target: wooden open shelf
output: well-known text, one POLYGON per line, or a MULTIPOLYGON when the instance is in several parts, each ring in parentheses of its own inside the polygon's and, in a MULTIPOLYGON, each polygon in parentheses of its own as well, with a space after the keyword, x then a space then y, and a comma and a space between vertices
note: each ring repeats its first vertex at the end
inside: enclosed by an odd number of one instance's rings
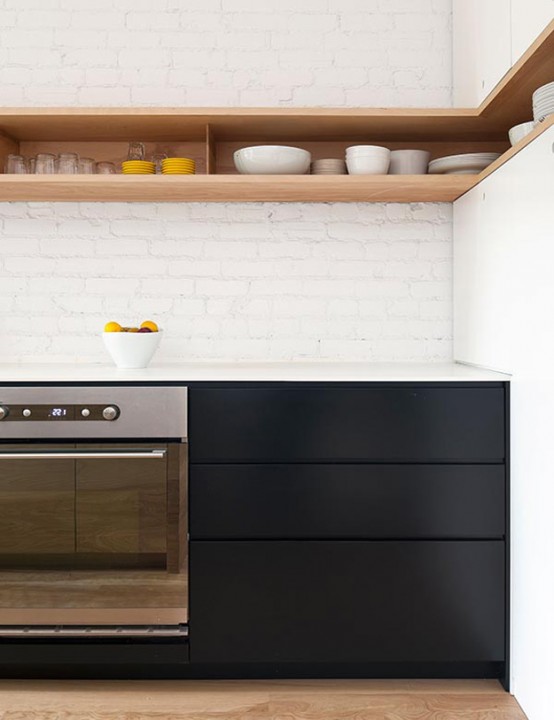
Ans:
POLYGON ((96 175, 59 176, 12 176, 0 175, 0 199, 12 201, 128 201, 172 202, 195 201, 229 202, 236 201, 319 202, 417 202, 436 201, 451 202, 472 187, 475 176, 302 176, 297 175, 277 176, 218 175, 176 176, 126 176, 120 175, 104 176, 96 175))
POLYGON ((0 201, 25 200, 52 201, 237 201, 372 202, 376 201, 409 202, 454 201, 552 124, 544 123, 518 147, 510 149, 507 134, 509 127, 532 117, 532 93, 537 87, 554 79, 554 20, 478 109, 385 109, 261 108, 255 109, 195 108, 0 108, 0 164, 9 152, 31 156, 39 152, 73 151, 100 160, 119 162, 125 158, 128 141, 137 140, 147 143, 147 152, 166 152, 195 158, 198 173, 195 177, 85 176, 28 176, 0 175, 0 201), (238 147, 267 143, 303 146, 312 153, 313 158, 340 157, 349 144, 383 144, 393 149, 414 147, 429 150, 432 158, 467 152, 496 151, 504 155, 481 175, 461 176, 240 176, 233 167, 232 154, 238 147))

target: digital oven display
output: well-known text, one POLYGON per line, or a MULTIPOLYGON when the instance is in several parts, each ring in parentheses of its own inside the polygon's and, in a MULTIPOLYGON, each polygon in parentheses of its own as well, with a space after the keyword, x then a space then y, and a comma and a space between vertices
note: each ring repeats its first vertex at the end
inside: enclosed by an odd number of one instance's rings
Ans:
POLYGON ((51 407, 48 411, 48 419, 67 419, 70 413, 70 408, 66 407, 51 407))

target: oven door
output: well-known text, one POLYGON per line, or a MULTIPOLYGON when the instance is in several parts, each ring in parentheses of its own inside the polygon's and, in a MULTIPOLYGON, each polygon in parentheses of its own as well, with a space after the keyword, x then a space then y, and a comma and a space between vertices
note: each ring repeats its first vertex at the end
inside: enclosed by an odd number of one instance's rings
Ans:
POLYGON ((55 632, 60 635, 85 633, 89 636, 99 634, 166 635, 185 634, 188 618, 187 498, 186 443, 117 443, 103 444, 78 442, 59 444, 4 443, 0 445, 0 625, 3 633, 33 636, 55 632))

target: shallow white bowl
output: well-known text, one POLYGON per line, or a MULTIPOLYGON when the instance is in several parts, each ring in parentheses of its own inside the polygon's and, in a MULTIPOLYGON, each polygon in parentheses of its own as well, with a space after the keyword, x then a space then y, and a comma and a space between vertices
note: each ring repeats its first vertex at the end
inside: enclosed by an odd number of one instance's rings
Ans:
POLYGON ((358 155, 346 154, 346 163, 349 175, 374 175, 387 174, 389 169, 391 152, 386 148, 376 147, 374 152, 358 155))
POLYGON ((389 174, 427 174, 428 166, 430 158, 430 152, 416 149, 403 149, 392 151, 389 170, 389 174))
POLYGON ((111 332, 102 333, 104 344, 108 352, 116 366, 121 369, 133 369, 146 368, 150 362, 161 340, 162 331, 147 333, 111 332))
POLYGON ((512 146, 521 140, 533 130, 536 124, 534 121, 524 122, 513 127, 509 131, 509 139, 512 146))
POLYGON ((234 162, 239 173, 244 174, 303 174, 309 171, 311 160, 311 153, 303 149, 289 146, 277 146, 266 145, 262 146, 254 146, 240 149, 234 153, 234 162))

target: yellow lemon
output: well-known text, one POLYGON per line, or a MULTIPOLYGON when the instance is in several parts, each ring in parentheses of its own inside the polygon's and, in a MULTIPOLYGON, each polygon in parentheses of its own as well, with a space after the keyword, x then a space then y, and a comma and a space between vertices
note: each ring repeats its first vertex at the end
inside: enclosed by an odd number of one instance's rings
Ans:
POLYGON ((143 329, 147 329, 151 331, 152 332, 156 332, 160 331, 156 323, 150 320, 147 320, 142 323, 140 327, 143 329))
POLYGON ((104 328, 104 332, 121 332, 122 330, 122 326, 118 323, 114 321, 111 321, 106 324, 104 328))

